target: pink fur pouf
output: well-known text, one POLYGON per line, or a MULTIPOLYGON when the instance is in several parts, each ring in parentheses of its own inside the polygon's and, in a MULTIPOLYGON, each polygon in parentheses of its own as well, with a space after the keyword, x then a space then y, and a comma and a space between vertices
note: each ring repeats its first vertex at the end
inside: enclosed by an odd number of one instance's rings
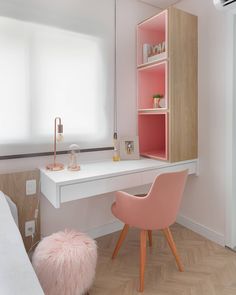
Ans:
POLYGON ((97 249, 96 242, 85 234, 73 231, 66 231, 53 234, 50 236, 45 238, 40 242, 35 251, 32 258, 32 263, 42 287, 46 295, 80 295, 86 293, 92 285, 95 275, 95 271, 97 259, 97 249))

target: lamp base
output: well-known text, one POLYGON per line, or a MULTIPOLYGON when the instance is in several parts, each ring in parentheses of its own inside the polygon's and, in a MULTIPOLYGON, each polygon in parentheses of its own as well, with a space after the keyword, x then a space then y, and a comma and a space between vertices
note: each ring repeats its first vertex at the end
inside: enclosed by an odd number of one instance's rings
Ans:
POLYGON ((77 166, 68 166, 68 170, 71 171, 80 171, 80 165, 75 165, 77 166))
POLYGON ((48 164, 46 167, 47 170, 54 171, 59 171, 64 169, 64 165, 61 163, 51 163, 53 164, 48 164))

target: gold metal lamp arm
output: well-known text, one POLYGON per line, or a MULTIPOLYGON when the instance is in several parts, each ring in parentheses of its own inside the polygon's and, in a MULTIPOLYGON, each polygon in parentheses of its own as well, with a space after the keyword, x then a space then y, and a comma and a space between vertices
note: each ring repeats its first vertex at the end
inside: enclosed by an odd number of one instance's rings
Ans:
POLYGON ((62 170, 64 169, 64 165, 60 163, 56 163, 57 140, 57 133, 60 134, 64 133, 63 132, 63 126, 61 122, 61 118, 60 117, 56 117, 54 121, 54 157, 53 164, 48 164, 46 168, 49 170, 53 171, 57 171, 62 170), (57 123, 58 120, 58 125, 57 123))

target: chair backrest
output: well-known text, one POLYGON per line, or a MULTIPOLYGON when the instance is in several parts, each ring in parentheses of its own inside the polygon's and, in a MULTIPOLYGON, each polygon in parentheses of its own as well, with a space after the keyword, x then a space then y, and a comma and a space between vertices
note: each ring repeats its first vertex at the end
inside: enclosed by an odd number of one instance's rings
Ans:
POLYGON ((178 172, 164 173, 156 177, 155 181, 152 185, 150 190, 146 197, 146 206, 145 211, 149 213, 146 221, 149 225, 149 229, 157 229, 166 228, 175 222, 180 205, 188 173, 188 170, 178 172))

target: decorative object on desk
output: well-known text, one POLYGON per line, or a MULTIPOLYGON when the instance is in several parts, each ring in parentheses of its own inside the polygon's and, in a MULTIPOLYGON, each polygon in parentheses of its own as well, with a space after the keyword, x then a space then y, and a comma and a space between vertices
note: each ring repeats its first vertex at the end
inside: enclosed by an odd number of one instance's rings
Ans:
POLYGON ((166 52, 165 45, 165 41, 162 41, 164 42, 151 46, 148 56, 147 61, 148 62, 152 62, 166 58, 166 52))
POLYGON ((69 148, 70 149, 69 154, 69 159, 68 170, 73 171, 79 171, 80 169, 80 165, 78 163, 78 157, 79 151, 80 153, 79 146, 76 144, 71 144, 69 148))
POLYGON ((117 136, 117 132, 114 132, 113 139, 114 148, 113 161, 120 161, 120 155, 119 148, 119 144, 117 136))
POLYGON ((164 96, 162 94, 156 93, 158 94, 154 94, 153 97, 153 108, 163 108, 164 106, 164 104, 161 104, 161 100, 164 100, 164 96))
POLYGON ((122 160, 135 160, 140 158, 139 153, 139 147, 138 136, 134 136, 136 137, 127 137, 121 138, 120 143, 120 156, 122 160))
POLYGON ((55 171, 63 170, 64 169, 64 165, 61 163, 57 163, 56 160, 56 152, 57 142, 61 142, 63 139, 63 126, 61 122, 61 118, 60 117, 56 117, 54 121, 54 159, 52 164, 48 164, 46 167, 48 170, 55 171), (57 123, 58 121, 58 125, 57 123))
POLYGON ((147 63, 148 61, 148 57, 149 57, 151 53, 151 48, 153 47, 149 44, 145 43, 144 45, 143 43, 143 63, 147 63))
POLYGON ((46 237, 40 242, 35 251, 32 258, 32 263, 41 285, 46 295, 60 295, 77 294, 79 295, 86 294, 91 287, 94 279, 97 260, 97 247, 96 242, 87 235, 83 233, 70 230, 66 230, 55 233, 50 236, 46 237))

